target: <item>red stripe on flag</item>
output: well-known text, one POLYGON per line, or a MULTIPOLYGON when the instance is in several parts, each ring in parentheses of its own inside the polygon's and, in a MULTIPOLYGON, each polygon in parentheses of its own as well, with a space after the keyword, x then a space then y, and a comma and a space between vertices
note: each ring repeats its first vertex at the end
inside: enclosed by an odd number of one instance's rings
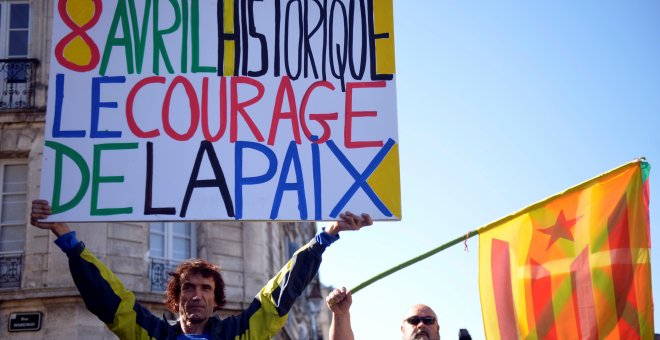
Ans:
POLYGON ((491 245, 491 269, 494 295, 500 336, 501 339, 515 339, 519 338, 517 331, 513 300, 512 289, 510 261, 509 243, 501 240, 493 239, 491 245))
POLYGON ((552 289, 550 272, 539 263, 531 259, 531 284, 532 302, 536 326, 537 334, 540 339, 557 339, 557 334, 552 303, 552 289))
POLYGON ((615 298, 617 317, 617 324, 620 336, 625 339, 640 339, 640 331, 636 301, 636 293, 634 285, 634 266, 630 249, 630 241, 626 195, 625 193, 608 219, 609 238, 612 274, 615 298), (612 251, 620 249, 624 251, 612 251))
POLYGON ((593 292, 593 288, 590 268, 588 247, 586 247, 576 258, 571 265, 570 271, 571 271, 572 294, 574 313, 578 319, 576 323, 578 328, 578 332, 576 338, 581 339, 598 339, 598 327, 593 292))

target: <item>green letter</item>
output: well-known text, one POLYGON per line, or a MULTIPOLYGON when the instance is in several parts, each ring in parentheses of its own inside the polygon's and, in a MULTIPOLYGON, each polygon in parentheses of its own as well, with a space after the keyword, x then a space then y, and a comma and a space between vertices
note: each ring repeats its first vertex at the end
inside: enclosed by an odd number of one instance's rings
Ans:
POLYGON ((130 75, 134 73, 133 64, 133 55, 132 44, 130 39, 130 35, 126 31, 130 29, 124 0, 118 0, 114 17, 110 28, 108 34, 101 64, 100 71, 100 75, 105 75, 106 70, 112 47, 117 46, 123 46, 125 51, 127 71, 130 75), (121 23, 123 36, 122 38, 116 38, 119 23, 121 23))
POLYGON ((181 38, 182 42, 181 47, 181 66, 180 73, 187 73, 187 57, 188 35, 188 1, 182 1, 181 5, 182 13, 182 31, 181 38))
POLYGON ((92 193, 90 209, 91 216, 125 214, 129 214, 133 211, 132 207, 120 208, 112 208, 98 209, 98 195, 100 183, 123 182, 125 177, 121 176, 100 176, 100 164, 101 152, 105 150, 138 149, 138 143, 108 143, 106 144, 98 144, 94 146, 94 155, 92 181, 92 193))
MULTIPOLYGON (((217 72, 217 68, 213 66, 200 66, 199 57, 200 42, 199 41, 199 4, 198 0, 193 0, 192 3, 191 18, 192 50, 192 60, 191 73, 197 73, 202 72, 215 73, 217 72)), ((224 23, 219 22, 218 25, 222 25, 224 23)))
POLYGON ((56 151, 55 162, 55 167, 53 191, 52 204, 52 213, 55 214, 69 210, 78 204, 82 199, 86 191, 89 184, 89 170, 85 161, 81 155, 74 150, 62 144, 51 141, 46 141, 45 145, 56 151), (70 201, 64 204, 60 204, 61 189, 62 183, 62 175, 63 155, 65 154, 74 162, 80 171, 81 177, 81 182, 77 193, 70 201))
POLYGON ((159 16, 158 18, 159 0, 154 0, 153 13, 153 72, 155 75, 159 75, 159 55, 163 55, 163 60, 167 69, 170 74, 174 73, 171 63, 167 54, 162 36, 168 34, 175 32, 181 24, 181 12, 176 0, 168 0, 172 5, 175 16, 175 20, 171 27, 164 30, 159 30, 158 27, 159 16))
POLYGON ((148 30, 149 15, 150 11, 151 4, 151 0, 146 0, 144 10, 142 22, 142 26, 141 30, 138 29, 137 14, 135 6, 134 0, 129 0, 129 6, 133 28, 132 29, 134 42, 135 46, 136 62, 137 73, 140 74, 142 73, 142 69, 145 45, 146 41, 146 34, 148 30))

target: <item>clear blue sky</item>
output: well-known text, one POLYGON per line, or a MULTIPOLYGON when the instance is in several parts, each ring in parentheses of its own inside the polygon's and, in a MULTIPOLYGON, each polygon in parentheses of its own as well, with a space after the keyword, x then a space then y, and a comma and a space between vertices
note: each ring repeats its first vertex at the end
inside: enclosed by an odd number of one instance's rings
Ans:
MULTIPOLYGON (((654 302, 660 293, 659 234, 655 225, 660 223, 660 78, 660 0, 511 1, 493 2, 424 0, 410 1, 394 0, 399 132, 403 215, 402 222, 379 222, 367 230, 343 235, 341 241, 326 252, 321 270, 322 283, 350 288, 383 271, 508 214, 643 155, 651 164, 651 188, 652 262, 654 302)), ((399 328, 404 311, 414 303, 424 302, 434 308, 439 316, 442 339, 456 339, 459 328, 467 328, 475 339, 484 339, 478 287, 478 237, 468 240, 469 252, 461 244, 373 284, 355 295, 351 316, 357 339, 400 339, 399 328)), ((656 311, 655 320, 657 333, 660 317, 656 311)))

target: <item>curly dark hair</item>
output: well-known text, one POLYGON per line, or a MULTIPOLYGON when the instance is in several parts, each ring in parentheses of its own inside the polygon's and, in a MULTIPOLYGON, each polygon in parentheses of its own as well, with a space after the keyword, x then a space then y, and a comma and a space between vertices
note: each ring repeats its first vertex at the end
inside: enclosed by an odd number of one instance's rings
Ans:
POLYGON ((179 299, 181 292, 182 281, 184 277, 198 274, 205 278, 212 277, 215 283, 215 290, 214 294, 216 306, 213 311, 219 310, 226 304, 225 293, 225 284, 220 272, 219 266, 202 259, 188 259, 178 265, 174 272, 169 272, 170 277, 165 294, 166 298, 165 302, 167 309, 173 313, 178 313, 179 299))

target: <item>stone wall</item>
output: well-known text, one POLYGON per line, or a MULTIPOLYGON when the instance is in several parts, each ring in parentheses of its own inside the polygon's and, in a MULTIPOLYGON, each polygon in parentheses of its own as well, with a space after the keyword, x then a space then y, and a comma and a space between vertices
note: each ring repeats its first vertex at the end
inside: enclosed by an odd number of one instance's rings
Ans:
MULTIPOLYGON (((66 257, 54 243, 54 236, 45 230, 27 226, 20 289, 0 289, 0 339, 117 339, 100 320, 87 311, 71 278, 66 257), (43 313, 42 328, 37 332, 8 333, 8 322, 10 313, 38 311, 43 313)), ((235 314, 246 308, 260 289, 289 259, 290 243, 300 246, 312 238, 315 232, 315 224, 311 223, 219 222, 197 223, 197 256, 220 265, 227 285, 227 304, 221 315, 235 314)), ((53 1, 32 0, 31 5, 30 57, 38 59, 35 107, 28 110, 14 110, 0 111, 0 159, 22 159, 28 163, 28 201, 39 198, 39 194, 50 60, 53 1)), ((77 223, 71 225, 90 250, 116 274, 128 289, 135 291, 138 300, 158 316, 165 312, 162 292, 151 292, 149 273, 149 227, 147 223, 77 223)), ((296 303, 283 332, 275 339, 298 339, 308 332, 310 321, 304 296, 296 303)), ((29 202, 25 217, 29 221, 29 202)))

